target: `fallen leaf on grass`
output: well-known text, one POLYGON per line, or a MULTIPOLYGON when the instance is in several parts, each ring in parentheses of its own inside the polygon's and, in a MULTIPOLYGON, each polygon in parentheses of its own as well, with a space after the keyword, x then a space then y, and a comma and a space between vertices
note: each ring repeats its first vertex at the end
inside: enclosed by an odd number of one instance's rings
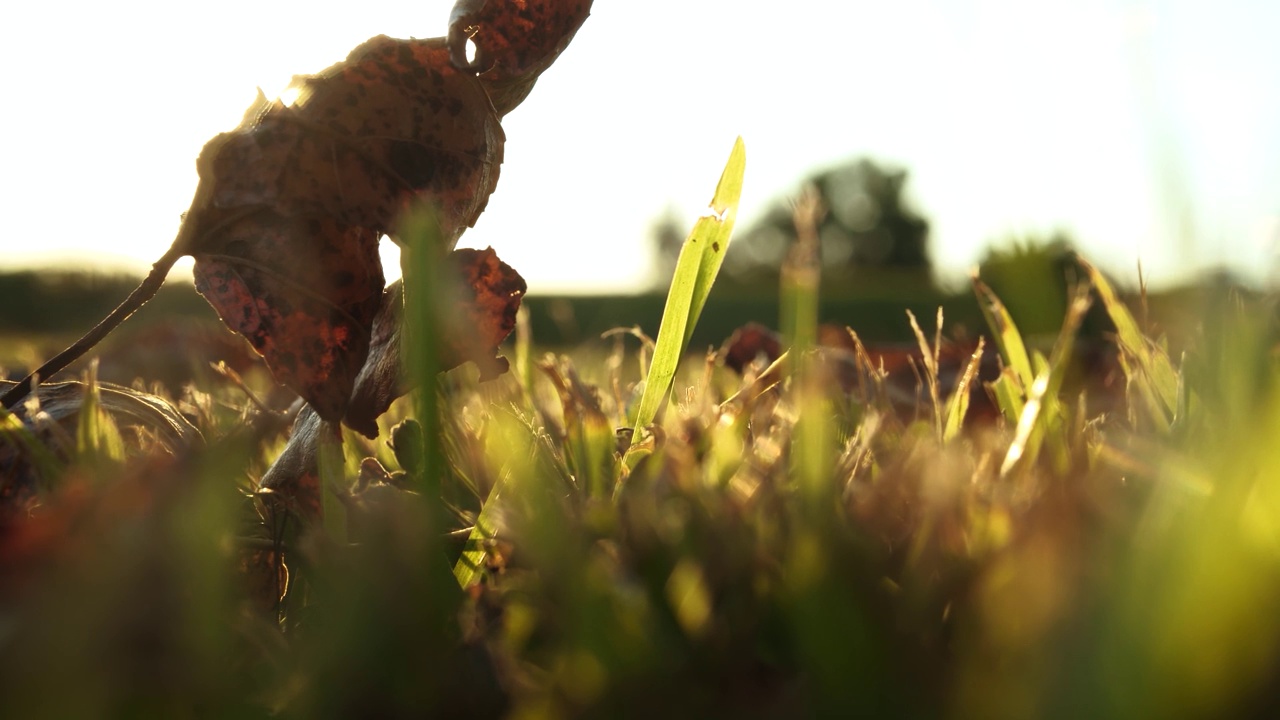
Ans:
MULTIPOLYGON (((457 294, 441 310, 446 332, 439 340, 441 370, 450 370, 468 361, 474 362, 480 370, 481 380, 493 379, 506 372, 509 363, 497 354, 498 346, 514 329, 517 313, 527 287, 519 273, 498 258, 492 247, 484 250, 458 249, 448 256, 446 274, 457 277, 457 294)), ((376 421, 395 399, 407 392, 402 371, 401 328, 403 294, 401 282, 390 287, 372 330, 373 347, 357 379, 344 421, 348 426, 370 438, 378 436, 376 421)))
MULTIPOLYGON (((471 360, 481 368, 482 379, 496 377, 507 370, 507 360, 496 355, 498 346, 511 333, 526 286, 522 276, 499 259, 490 247, 484 250, 458 249, 448 257, 449 271, 459 277, 458 294, 441 313, 452 320, 440 344, 440 367, 446 371, 471 360)), ((354 385, 344 423, 370 438, 378 436, 377 420, 395 399, 409 391, 403 371, 401 351, 402 285, 396 281, 388 289, 373 325, 371 351, 354 385)), ((320 515, 318 452, 323 420, 313 408, 302 410, 285 450, 262 478, 261 486, 282 497, 289 509, 310 518, 320 515)))
POLYGON ((483 72, 450 56, 449 38, 399 40, 379 35, 356 48, 346 60, 320 73, 295 79, 293 104, 259 98, 239 128, 210 140, 197 161, 201 182, 174 248, 195 256, 197 287, 231 328, 248 338, 276 377, 304 397, 325 421, 341 420, 370 348, 373 320, 382 302, 384 280, 376 247, 381 235, 394 235, 399 216, 412 204, 424 201, 433 207, 448 249, 480 215, 497 183, 505 138, 499 119, 521 102, 538 75, 552 63, 587 16, 589 0, 543 0, 539 2, 461 2, 452 14, 450 34, 455 39, 466 29, 488 64, 483 72))
POLYGON ((76 343, 47 362, 0 398, 6 408, 14 408, 30 392, 36 377, 47 378, 81 357, 157 292, 173 263, 184 255, 194 256, 197 286, 230 327, 249 339, 276 378, 305 398, 325 421, 341 420, 371 343, 372 322, 382 300, 384 281, 376 249, 381 235, 394 236, 400 216, 414 204, 431 207, 447 251, 478 218, 497 183, 506 138, 499 120, 526 98, 538 76, 556 60, 588 15, 592 0, 459 0, 451 16, 448 37, 408 40, 377 36, 359 46, 345 60, 317 74, 297 77, 290 89, 291 103, 259 96, 237 129, 214 137, 196 160, 200 182, 176 240, 130 297, 76 343), (466 41, 475 42, 479 64, 466 62, 466 41))

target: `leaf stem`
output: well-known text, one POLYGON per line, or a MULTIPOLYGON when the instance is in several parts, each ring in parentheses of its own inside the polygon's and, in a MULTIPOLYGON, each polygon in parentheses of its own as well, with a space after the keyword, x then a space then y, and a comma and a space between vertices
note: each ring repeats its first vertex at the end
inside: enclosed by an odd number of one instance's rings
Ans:
POLYGON ((185 254, 174 245, 153 266, 149 274, 125 300, 93 328, 73 344, 49 360, 14 386, 0 398, 0 404, 11 411, 31 393, 37 377, 43 382, 83 356, 156 294, 176 261, 185 254))

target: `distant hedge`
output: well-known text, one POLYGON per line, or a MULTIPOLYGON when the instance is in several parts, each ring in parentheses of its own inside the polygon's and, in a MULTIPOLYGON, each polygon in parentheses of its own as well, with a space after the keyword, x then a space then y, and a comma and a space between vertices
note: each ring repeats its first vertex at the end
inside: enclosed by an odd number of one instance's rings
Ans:
MULTIPOLYGON (((0 336, 68 336, 86 331, 129 294, 141 278, 124 275, 98 275, 89 273, 24 271, 0 274, 0 336)), ((845 286, 824 295, 819 311, 820 321, 853 327, 865 341, 878 343, 915 342, 903 311, 910 308, 927 332, 932 331, 935 312, 943 306, 947 335, 962 331, 977 335, 985 327, 972 293, 966 288, 947 294, 930 286, 898 286, 893 293, 882 287, 853 288, 845 286)), ((652 337, 657 331, 666 297, 655 293, 628 295, 533 295, 526 298, 535 341, 542 346, 563 347, 594 341, 604 332, 615 327, 638 325, 652 337)), ((776 287, 761 287, 756 290, 731 285, 722 292, 713 292, 693 337, 691 348, 718 346, 739 326, 752 321, 777 328, 779 311, 776 287)), ((136 329, 154 323, 178 319, 216 323, 216 315, 187 281, 171 280, 128 324, 136 329)), ((1166 291, 1148 298, 1153 319, 1163 316, 1182 306, 1199 304, 1208 288, 1199 286, 1166 291)), ((1085 323, 1085 333, 1107 330, 1092 318, 1085 323)), ((1042 330, 1033 322, 1024 322, 1023 332, 1034 337, 1042 330)), ((1014 310, 1019 301, 1006 293, 1005 301, 1014 310)))
MULTIPOLYGON (((129 294, 140 278, 123 275, 98 275, 86 273, 26 271, 0 274, 0 335, 74 334, 88 329, 129 294)), ((633 295, 568 295, 527 297, 534 337, 541 344, 553 347, 585 342, 612 328, 637 324, 651 336, 656 334, 666 297, 650 293, 633 295)), ((908 306, 928 327, 939 303, 944 306, 949 328, 961 324, 975 330, 981 326, 980 316, 970 294, 946 296, 922 291, 916 299, 843 297, 825 299, 820 310, 821 321, 853 326, 865 339, 877 341, 911 341, 903 309, 908 306)), ((776 328, 779 308, 775 292, 762 292, 752 297, 744 293, 712 294, 693 340, 694 346, 719 344, 741 325, 752 320, 776 328)), ((170 280, 153 301, 128 322, 135 325, 179 317, 215 321, 217 317, 188 282, 170 280)))
MULTIPOLYGON (((87 330, 99 321, 137 286, 142 278, 123 274, 102 274, 66 271, 20 271, 0 274, 0 335, 31 335, 77 333, 87 330)), ((195 317, 216 321, 216 316, 189 282, 169 281, 160 291, 154 300, 143 308, 130 322, 138 324, 168 317, 195 317)))

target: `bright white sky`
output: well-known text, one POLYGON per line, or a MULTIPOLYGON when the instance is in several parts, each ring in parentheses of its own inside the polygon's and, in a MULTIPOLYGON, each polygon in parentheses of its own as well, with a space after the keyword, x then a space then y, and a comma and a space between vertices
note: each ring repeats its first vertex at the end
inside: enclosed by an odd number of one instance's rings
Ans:
MULTIPOLYGON (((739 0, 596 0, 595 12, 526 102, 506 119, 506 165, 487 211, 462 244, 493 247, 541 292, 639 289, 652 282, 648 226, 669 205, 692 221, 706 205, 736 135, 744 136, 749 157, 741 220, 748 221, 815 168, 866 154, 910 169, 909 196, 932 223, 932 253, 941 270, 958 276, 975 263, 988 243, 1016 234, 1066 229, 1092 259, 1130 278, 1139 259, 1154 283, 1176 281, 1192 269, 1224 263, 1254 279, 1275 279, 1280 225, 1280 3, 1260 0, 1062 0, 951 0, 743 2, 739 0)), ((294 73, 318 72, 371 35, 442 36, 452 0, 364 0, 335 12, 298 0, 233 0, 174 2, 24 2, 5 9, 0 44, 6 83, 0 114, 0 269, 70 261, 102 267, 143 269, 169 246, 197 182, 194 160, 206 139, 237 124, 259 87, 277 93, 294 73)))

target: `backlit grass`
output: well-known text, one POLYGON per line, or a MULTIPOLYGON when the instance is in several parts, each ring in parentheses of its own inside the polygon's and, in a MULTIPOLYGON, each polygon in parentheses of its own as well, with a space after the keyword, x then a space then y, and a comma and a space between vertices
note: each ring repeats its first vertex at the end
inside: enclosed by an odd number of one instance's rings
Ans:
MULTIPOLYGON (((847 356, 815 345, 815 281, 799 252, 783 275, 789 357, 770 369, 761 361, 739 376, 682 343, 665 388, 652 377, 664 352, 618 335, 578 358, 540 354, 526 333, 516 333, 511 374, 481 385, 470 367, 420 379, 425 388, 393 405, 376 443, 346 433, 324 470, 335 488, 326 524, 310 528, 269 512, 255 481, 279 452, 289 418, 235 382, 188 389, 155 411, 185 431, 160 434, 127 410, 147 398, 108 387, 60 410, 48 403, 0 421, 0 473, 31 500, 0 519, 0 701, 11 717, 173 716, 768 717, 1274 717, 1280 620, 1280 391, 1271 301, 1230 298, 1203 306, 1198 339, 1174 358, 1089 265, 1051 348, 1033 348, 996 295, 975 284, 1003 370, 989 387, 995 416, 975 416, 967 392, 943 390, 937 353, 948 334, 937 318, 912 317, 921 348, 919 402, 905 413, 864 348, 847 356), (1089 303, 1100 303, 1114 324, 1119 364, 1110 384, 1070 382, 1077 328, 1089 303), (261 570, 278 553, 283 557, 287 592, 261 570)), ((977 352, 961 374, 976 384, 977 352)))

